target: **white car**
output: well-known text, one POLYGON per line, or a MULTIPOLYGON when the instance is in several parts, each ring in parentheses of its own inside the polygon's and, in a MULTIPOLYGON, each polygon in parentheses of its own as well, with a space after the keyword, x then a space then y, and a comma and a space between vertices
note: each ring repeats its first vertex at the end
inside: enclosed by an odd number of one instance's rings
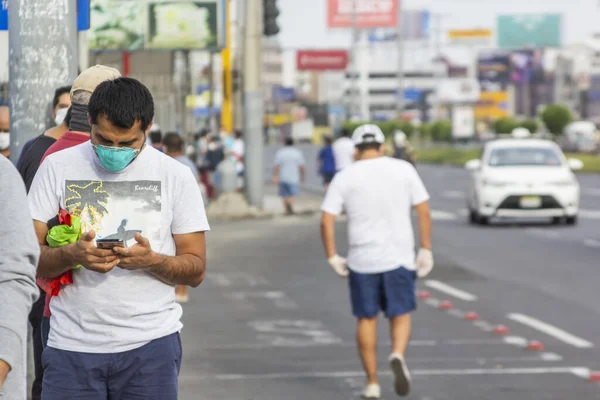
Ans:
POLYGON ((583 163, 577 159, 567 159, 557 144, 551 141, 535 139, 499 139, 487 143, 482 152, 481 158, 468 161, 465 166, 471 173, 467 197, 467 204, 470 223, 487 224, 491 218, 532 218, 545 217, 552 218, 554 223, 566 222, 571 225, 577 224, 580 200, 580 189, 577 179, 572 171, 582 169, 583 163))

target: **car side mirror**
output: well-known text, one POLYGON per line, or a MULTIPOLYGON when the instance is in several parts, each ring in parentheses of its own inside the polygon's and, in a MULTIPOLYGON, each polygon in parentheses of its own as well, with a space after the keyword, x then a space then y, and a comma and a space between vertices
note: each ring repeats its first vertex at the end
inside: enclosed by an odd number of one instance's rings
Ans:
POLYGON ((582 161, 578 159, 571 158, 567 160, 567 161, 569 168, 574 171, 580 170, 582 169, 584 165, 582 161))
POLYGON ((478 159, 473 159, 466 162, 465 167, 467 170, 474 171, 479 170, 481 167, 481 161, 478 159))

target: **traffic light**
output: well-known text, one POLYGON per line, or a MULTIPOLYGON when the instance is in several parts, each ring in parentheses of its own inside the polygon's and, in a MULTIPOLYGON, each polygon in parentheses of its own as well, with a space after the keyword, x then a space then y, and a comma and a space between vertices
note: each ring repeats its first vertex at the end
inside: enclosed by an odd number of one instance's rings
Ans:
POLYGON ((264 36, 273 36, 278 34, 280 30, 277 24, 277 18, 279 14, 279 10, 277 6, 277 0, 263 0, 263 32, 264 36))

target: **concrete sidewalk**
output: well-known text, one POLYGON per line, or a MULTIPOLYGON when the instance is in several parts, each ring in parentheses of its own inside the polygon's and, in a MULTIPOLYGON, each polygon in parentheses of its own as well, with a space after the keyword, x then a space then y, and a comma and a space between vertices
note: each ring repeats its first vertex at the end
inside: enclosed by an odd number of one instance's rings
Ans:
MULTIPOLYGON (((207 215, 210 221, 217 220, 232 220, 250 218, 270 218, 284 215, 285 210, 281 200, 277 193, 277 186, 270 184, 265 186, 265 193, 262 211, 256 208, 248 205, 245 196, 241 193, 228 193, 220 196, 209 204, 207 208, 207 215)), ((311 214, 319 211, 323 196, 322 194, 314 191, 306 190, 302 190, 296 201, 294 209, 295 213, 302 215, 311 214)))

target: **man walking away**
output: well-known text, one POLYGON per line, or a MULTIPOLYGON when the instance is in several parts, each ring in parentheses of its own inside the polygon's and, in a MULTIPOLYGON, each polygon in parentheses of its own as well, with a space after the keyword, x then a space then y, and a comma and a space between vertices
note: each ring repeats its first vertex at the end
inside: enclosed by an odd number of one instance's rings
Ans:
MULTIPOLYGON (((185 143, 179 134, 175 133, 167 133, 162 141, 167 155, 171 157, 190 168, 190 169, 194 175, 195 180, 199 183, 199 175, 197 167, 194 164, 185 154, 185 143)), ((180 303, 187 303, 189 300, 188 287, 184 285, 177 285, 175 290, 176 296, 176 301, 180 303)))
POLYGON ((18 173, 10 161, 0 155, 0 181, 3 187, 0 193, 0 208, 3 214, 3 220, 0 226, 0 398, 8 400, 25 400, 27 396, 26 382, 27 374, 27 361, 26 352, 28 323, 27 318, 33 303, 38 296, 38 291, 35 281, 35 273, 40 250, 30 221, 30 217, 24 185, 18 173))
POLYGON ((149 133, 150 142, 152 147, 161 152, 164 152, 163 141, 162 133, 158 124, 154 124, 149 133))
POLYGON ((385 137, 377 126, 368 124, 357 127, 352 138, 357 150, 357 161, 337 174, 332 181, 322 205, 321 233, 324 246, 329 263, 336 273, 343 277, 348 277, 353 316, 357 318, 357 341, 360 355, 367 377, 367 385, 363 393, 364 398, 380 398, 380 389, 377 375, 376 344, 377 340, 376 325, 380 309, 391 322, 392 352, 389 358, 397 394, 403 396, 409 394, 411 379, 404 358, 411 331, 411 313, 416 309, 415 280, 428 274, 434 266, 431 250, 431 222, 428 202, 429 196, 415 169, 407 162, 383 156, 385 137), (338 255, 335 242, 334 223, 343 208, 347 211, 349 252, 347 261, 338 255), (410 210, 411 206, 415 209, 419 220, 420 248, 415 261, 414 238, 410 210))
POLYGON ((57 89, 54 94, 52 115, 56 125, 48 129, 44 133, 29 141, 24 145, 17 164, 17 167, 25 183, 27 193, 29 189, 45 152, 68 131, 71 116, 70 113, 71 101, 70 96, 71 86, 65 86, 57 89))
POLYGON ((293 209, 293 205, 295 198, 299 193, 299 185, 305 181, 305 162, 304 157, 301 151, 293 146, 295 141, 291 138, 286 138, 285 143, 285 147, 279 150, 275 156, 273 175, 273 183, 278 185, 278 189, 279 195, 282 199, 286 211, 286 215, 290 215, 294 213, 293 209))
POLYGON ((323 179, 323 184, 326 191, 336 172, 336 168, 332 145, 332 138, 328 136, 324 138, 325 142, 325 146, 320 150, 318 158, 319 166, 319 172, 323 179))
POLYGON ((340 136, 333 144, 333 151, 335 162, 337 172, 342 170, 354 162, 354 155, 355 149, 354 144, 350 136, 350 131, 344 127, 341 131, 340 136))
POLYGON ((393 140, 394 150, 394 158, 406 161, 410 163, 414 166, 415 163, 412 149, 409 144, 405 133, 397 129, 394 134, 393 140))
POLYGON ((0 105, 0 155, 4 156, 8 159, 10 156, 10 110, 8 106, 4 105, 0 105))
POLYGON ((63 287, 58 295, 50 298, 52 317, 48 344, 44 351, 43 399, 48 400, 91 398, 97 400, 120 399, 173 400, 178 399, 178 376, 182 358, 180 335, 182 308, 175 300, 175 285, 198 286, 204 278, 206 267, 205 232, 209 230, 199 187, 189 168, 144 143, 154 117, 154 103, 149 90, 137 80, 128 77, 100 82, 94 91, 87 106, 91 127, 90 141, 51 155, 43 162, 31 188, 29 201, 38 239, 42 250, 38 271, 39 277, 52 279, 72 270, 73 283, 63 287), (47 221, 56 215, 60 208, 81 219, 82 235, 76 243, 54 248, 47 246, 47 221))

